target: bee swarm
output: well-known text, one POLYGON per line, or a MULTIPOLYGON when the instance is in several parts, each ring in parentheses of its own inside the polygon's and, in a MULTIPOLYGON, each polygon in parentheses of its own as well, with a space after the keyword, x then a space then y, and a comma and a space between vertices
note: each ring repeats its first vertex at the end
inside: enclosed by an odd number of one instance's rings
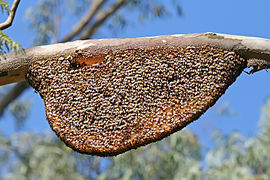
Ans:
POLYGON ((185 48, 167 47, 140 48, 119 50, 106 54, 103 62, 87 65, 81 65, 76 60, 76 55, 45 60, 34 64, 29 68, 26 78, 30 85, 36 89, 44 100, 47 119, 54 132, 70 147, 78 152, 103 156, 116 155, 159 140, 181 129, 198 118, 210 107, 214 104, 217 100, 234 81, 246 66, 246 61, 233 52, 212 47, 207 45, 196 47, 189 46, 185 48))

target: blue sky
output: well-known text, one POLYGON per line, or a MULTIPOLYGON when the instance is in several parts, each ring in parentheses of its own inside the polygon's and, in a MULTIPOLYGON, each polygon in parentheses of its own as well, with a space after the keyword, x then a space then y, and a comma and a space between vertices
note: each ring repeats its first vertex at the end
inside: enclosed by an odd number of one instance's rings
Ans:
MULTIPOLYGON (((157 19, 153 18, 142 23, 133 23, 116 35, 109 34, 106 29, 102 29, 99 34, 95 35, 95 38, 118 38, 135 37, 152 36, 170 34, 180 34, 200 32, 214 32, 238 35, 253 36, 265 38, 270 38, 270 15, 269 11, 270 5, 270 1, 266 0, 255 1, 247 0, 228 0, 224 1, 210 0, 198 1, 200 0, 180 0, 183 10, 183 16, 180 17, 174 14, 168 17, 157 19)), ((270 74, 266 71, 262 71, 250 76, 244 72, 226 92, 222 98, 198 120, 188 126, 202 141, 203 145, 207 146, 211 141, 211 135, 214 130, 219 130, 227 134, 236 130, 249 137, 257 133, 258 129, 257 123, 260 119, 261 108, 265 105, 267 98, 270 94, 270 74), (232 116, 229 115, 221 116, 216 111, 225 104, 223 103, 228 103, 232 109, 237 113, 232 116)), ((24 16, 24 11, 31 5, 38 1, 29 0, 27 1, 22 1, 18 10, 15 21, 12 27, 5 31, 10 37, 22 44, 24 48, 32 47, 33 33, 28 27, 28 23, 24 16)), ((37 132, 51 131, 46 119, 42 100, 39 95, 34 93, 33 89, 28 89, 20 99, 32 99, 32 108, 29 119, 26 124, 24 130, 29 130, 37 132)), ((6 134, 14 132, 13 119, 8 113, 5 113, 3 119, 0 121, 1 131, 6 134)), ((132 12, 126 16, 133 16, 132 12)))

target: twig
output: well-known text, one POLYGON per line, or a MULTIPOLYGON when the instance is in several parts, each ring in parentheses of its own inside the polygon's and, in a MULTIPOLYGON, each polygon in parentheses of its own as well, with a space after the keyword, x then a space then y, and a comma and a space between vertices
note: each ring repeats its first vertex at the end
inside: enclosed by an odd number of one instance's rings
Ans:
POLYGON ((117 2, 104 12, 100 14, 94 24, 92 25, 87 29, 84 32, 81 36, 81 37, 79 38, 83 40, 88 39, 93 36, 93 35, 96 31, 105 21, 106 20, 120 8, 126 3, 126 0, 118 0, 117 2))
POLYGON ((3 30, 11 26, 15 16, 17 8, 20 2, 20 0, 14 0, 11 10, 8 17, 6 21, 0 24, 0 30, 3 30))
POLYGON ((265 69, 269 69, 270 67, 270 62, 263 59, 257 59, 251 58, 253 59, 248 59, 247 62, 247 67, 251 67, 254 69, 252 69, 248 72, 246 73, 248 74, 252 74, 258 71, 265 69))
POLYGON ((65 36, 61 42, 66 42, 71 40, 82 31, 93 18, 101 7, 107 0, 97 0, 93 1, 89 8, 89 10, 86 14, 80 21, 79 23, 75 25, 73 29, 69 34, 65 36))

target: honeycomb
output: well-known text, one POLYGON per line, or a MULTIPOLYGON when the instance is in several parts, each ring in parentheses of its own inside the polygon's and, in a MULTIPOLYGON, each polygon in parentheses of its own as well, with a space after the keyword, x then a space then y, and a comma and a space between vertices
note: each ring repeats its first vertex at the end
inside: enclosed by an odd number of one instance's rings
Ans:
POLYGON ((27 81, 37 91, 44 100, 47 119, 52 129, 66 145, 81 153, 103 156, 112 156, 160 140, 181 129, 201 116, 208 108, 212 106, 225 91, 235 80, 246 66, 246 61, 233 52, 213 47, 209 45, 204 45, 195 47, 191 46, 185 48, 171 47, 159 47, 126 49, 116 50, 98 58, 94 64, 81 63, 83 58, 73 55, 40 61, 31 65, 26 76, 27 81))

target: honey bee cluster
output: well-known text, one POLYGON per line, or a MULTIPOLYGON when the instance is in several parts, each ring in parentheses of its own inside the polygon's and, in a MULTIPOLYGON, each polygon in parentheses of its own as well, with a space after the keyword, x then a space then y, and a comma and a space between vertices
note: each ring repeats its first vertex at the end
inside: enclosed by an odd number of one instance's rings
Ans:
POLYGON ((188 47, 184 48, 168 47, 141 48, 117 50, 106 55, 103 62, 86 66, 82 66, 76 62, 76 56, 61 57, 37 62, 30 67, 26 77, 28 81, 40 94, 44 100, 47 119, 54 132, 70 147, 79 152, 103 156, 117 155, 131 149, 157 141, 181 129, 198 118, 210 107, 215 103, 246 66, 246 61, 234 53, 206 45, 196 47, 188 47))

